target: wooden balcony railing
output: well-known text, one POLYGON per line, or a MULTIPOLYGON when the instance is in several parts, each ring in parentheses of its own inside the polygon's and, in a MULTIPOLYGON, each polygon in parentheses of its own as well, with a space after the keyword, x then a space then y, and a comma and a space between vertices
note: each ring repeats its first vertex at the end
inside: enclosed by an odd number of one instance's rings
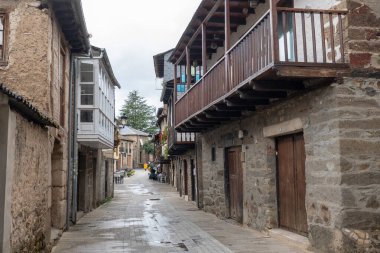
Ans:
POLYGON ((176 126, 182 123, 219 101, 227 97, 243 85, 261 75, 275 66, 298 66, 302 67, 313 66, 337 67, 345 63, 343 34, 344 30, 343 21, 346 11, 330 10, 320 10, 285 8, 278 8, 273 11, 267 11, 248 31, 239 41, 235 43, 217 63, 205 73, 201 79, 196 83, 175 103, 175 122, 176 126))
POLYGON ((191 144, 195 142, 195 133, 185 132, 187 133, 180 133, 175 130, 174 127, 170 127, 169 129, 168 142, 168 147, 170 148, 174 145, 191 144))

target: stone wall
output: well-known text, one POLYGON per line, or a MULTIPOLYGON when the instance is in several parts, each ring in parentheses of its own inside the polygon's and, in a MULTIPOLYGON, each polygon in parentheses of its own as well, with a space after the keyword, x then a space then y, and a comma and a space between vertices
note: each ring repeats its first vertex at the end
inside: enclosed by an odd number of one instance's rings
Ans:
MULTIPOLYGON (((380 188, 379 178, 379 149, 380 137, 378 128, 379 124, 379 84, 377 80, 351 79, 344 79, 342 83, 337 83, 301 94, 294 95, 287 99, 262 109, 239 121, 232 122, 201 135, 202 141, 202 189, 204 210, 222 217, 229 217, 228 203, 225 192, 225 147, 241 146, 245 158, 243 164, 243 196, 244 202, 243 223, 258 230, 266 230, 278 226, 277 210, 275 138, 264 137, 263 128, 297 118, 301 120, 305 140, 306 160, 306 206, 311 244, 323 252, 362 252, 360 248, 356 251, 346 244, 347 238, 375 238, 371 241, 364 242, 372 245, 378 243, 379 211, 378 192, 380 188), (211 148, 216 147, 216 161, 211 160, 211 148), (238 139, 238 129, 245 131, 244 138, 238 139), (373 232, 364 235, 356 230, 373 232)), ((288 134, 284 131, 281 135, 288 134)))
POLYGON ((347 24, 348 26, 347 32, 348 42, 346 46, 350 62, 353 69, 353 75, 356 76, 380 77, 380 8, 380 2, 375 0, 346 0, 349 11, 347 24))
MULTIPOLYGON (((67 115, 68 107, 66 106, 64 121, 60 129, 48 128, 42 138, 34 126, 27 128, 20 118, 20 126, 18 145, 22 147, 16 157, 16 166, 21 177, 12 186, 13 192, 17 195, 13 196, 12 210, 14 214, 12 224, 12 248, 16 251, 22 250, 30 252, 49 244, 51 226, 61 229, 66 228, 67 202, 67 143, 67 115), (31 175, 39 178, 26 178, 31 175)), ((6 63, 0 66, 0 81, 13 91, 23 96, 43 113, 60 123, 60 95, 62 86, 66 105, 68 101, 69 73, 69 48, 54 16, 49 9, 40 9, 35 7, 32 0, 13 1, 5 0, 0 2, 0 9, 5 10, 9 16, 9 33, 7 37, 6 63)))
POLYGON ((51 168, 50 160, 51 148, 49 144, 49 138, 47 130, 28 122, 21 116, 17 114, 17 118, 16 122, 17 126, 15 139, 16 141, 16 151, 14 163, 15 168, 12 187, 12 231, 10 236, 11 242, 11 248, 13 252, 40 252, 48 245, 50 238, 50 197, 49 190, 50 186, 51 168))

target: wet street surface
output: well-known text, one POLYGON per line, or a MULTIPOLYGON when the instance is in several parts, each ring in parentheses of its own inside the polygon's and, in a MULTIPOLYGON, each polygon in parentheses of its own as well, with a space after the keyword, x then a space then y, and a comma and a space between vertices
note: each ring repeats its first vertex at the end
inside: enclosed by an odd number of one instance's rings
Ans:
POLYGON ((65 232, 55 248, 53 248, 53 253, 64 252, 159 252, 208 252, 212 253, 225 252, 234 252, 280 253, 310 252, 298 247, 296 243, 292 243, 284 239, 274 238, 253 230, 245 228, 228 221, 221 220, 200 210, 191 202, 187 202, 178 196, 180 195, 170 185, 148 180, 148 174, 143 170, 136 170, 134 177, 124 179, 124 184, 115 185, 115 195, 114 199, 85 216, 73 227, 69 231, 65 232))

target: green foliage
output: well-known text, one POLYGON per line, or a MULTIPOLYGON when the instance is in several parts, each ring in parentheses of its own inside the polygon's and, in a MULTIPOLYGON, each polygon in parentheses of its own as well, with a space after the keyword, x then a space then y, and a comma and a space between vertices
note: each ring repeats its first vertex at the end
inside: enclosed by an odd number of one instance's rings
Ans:
POLYGON ((131 127, 150 134, 154 134, 157 130, 155 122, 156 121, 155 112, 156 110, 154 106, 149 106, 144 98, 137 93, 139 92, 135 90, 130 92, 121 110, 121 115, 126 116, 127 118, 127 126, 131 127))
POLYGON ((164 144, 163 145, 167 143, 168 135, 168 126, 167 128, 166 126, 162 132, 161 142, 163 142, 160 144, 164 144))
POLYGON ((165 146, 164 149, 164 159, 168 159, 169 154, 169 150, 167 146, 165 146))
POLYGON ((149 141, 146 141, 144 142, 142 147, 147 154, 154 154, 154 149, 155 151, 154 144, 152 142, 148 140, 149 141))
POLYGON ((130 177, 134 175, 135 174, 135 170, 131 170, 127 172, 127 177, 130 177))

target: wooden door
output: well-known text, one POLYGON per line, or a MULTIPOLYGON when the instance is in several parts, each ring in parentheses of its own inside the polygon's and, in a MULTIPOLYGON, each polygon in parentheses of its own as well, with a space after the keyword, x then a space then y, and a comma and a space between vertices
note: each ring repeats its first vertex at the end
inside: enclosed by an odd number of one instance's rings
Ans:
POLYGON ((229 180, 229 193, 230 213, 230 217, 241 223, 243 216, 243 181, 242 174, 241 151, 241 147, 228 148, 227 153, 229 180))
POLYGON ((188 170, 187 161, 185 160, 183 161, 184 167, 183 166, 184 172, 184 194, 185 196, 188 195, 188 170))
POLYGON ((278 162, 278 194, 279 226, 301 234, 307 234, 308 229, 305 202, 306 185, 305 174, 305 151, 303 133, 292 135, 277 138, 278 162))
POLYGON ((193 201, 195 201, 196 193, 195 176, 194 174, 195 166, 193 158, 191 161, 191 167, 190 165, 191 169, 190 171, 191 175, 191 194, 192 192, 191 199, 193 201))

